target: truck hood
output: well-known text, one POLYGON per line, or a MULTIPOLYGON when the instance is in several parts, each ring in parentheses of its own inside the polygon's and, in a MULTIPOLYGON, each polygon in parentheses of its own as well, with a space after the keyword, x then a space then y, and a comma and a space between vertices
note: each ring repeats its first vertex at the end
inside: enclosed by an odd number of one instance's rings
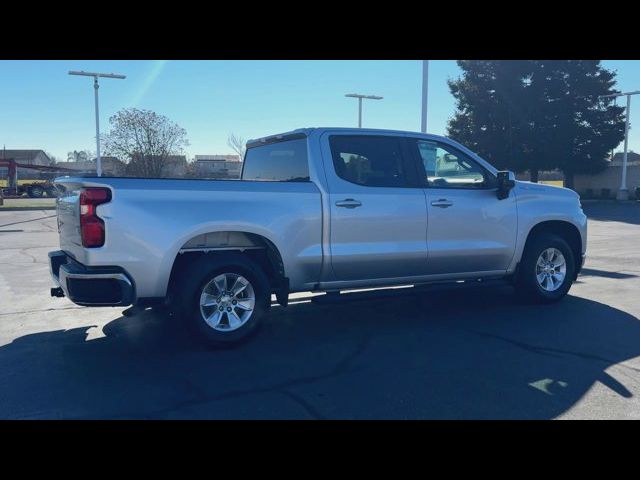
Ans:
POLYGON ((566 188, 543 184, 524 181, 516 181, 516 189, 523 194, 540 195, 546 197, 554 196, 554 197, 567 199, 572 198, 579 200, 579 195, 573 190, 566 188))

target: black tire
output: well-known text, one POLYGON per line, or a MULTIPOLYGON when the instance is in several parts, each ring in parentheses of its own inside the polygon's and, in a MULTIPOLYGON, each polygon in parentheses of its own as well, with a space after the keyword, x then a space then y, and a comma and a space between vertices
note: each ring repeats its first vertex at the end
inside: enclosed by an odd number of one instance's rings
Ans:
POLYGON ((572 250, 566 241, 560 236, 549 233, 541 233, 528 241, 519 266, 515 284, 517 292, 523 299, 536 303, 550 303, 558 301, 567 294, 575 278, 575 258, 572 250), (560 251, 564 257, 566 268, 564 280, 556 290, 548 291, 539 284, 537 278, 537 263, 542 252, 550 248, 554 248, 560 251))
POLYGON ((180 317, 186 321, 192 333, 196 335, 198 340, 208 346, 220 348, 234 346, 247 339, 257 331, 264 316, 268 313, 271 302, 271 294, 269 282, 261 267, 244 255, 233 252, 227 253, 205 254, 193 261, 182 271, 178 280, 174 302, 173 314, 180 317), (224 273, 240 275, 249 281, 254 292, 255 304, 250 316, 243 325, 233 331, 223 331, 217 330, 207 324, 201 312, 200 305, 200 296, 205 286, 217 276, 224 273))
POLYGON ((39 198, 43 197, 44 193, 44 189, 42 187, 35 185, 28 187, 27 192, 28 196, 31 198, 39 198))

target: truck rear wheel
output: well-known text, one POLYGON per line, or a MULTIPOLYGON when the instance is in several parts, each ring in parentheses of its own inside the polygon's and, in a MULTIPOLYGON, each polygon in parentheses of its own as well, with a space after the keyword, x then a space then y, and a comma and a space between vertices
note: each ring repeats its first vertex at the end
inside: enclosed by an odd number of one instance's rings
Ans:
POLYGON ((44 193, 44 188, 38 185, 33 185, 27 188, 27 193, 29 197, 34 198, 39 198, 43 197, 44 193))
POLYGON ((529 241, 523 254, 516 281, 516 288, 520 294, 528 300, 538 303, 551 303, 559 300, 567 294, 575 277, 575 264, 573 252, 567 242, 560 236, 549 233, 542 233, 529 241))
POLYGON ((183 273, 179 294, 180 311, 199 340, 210 346, 223 347, 235 345, 246 339, 256 331, 265 315, 269 311, 271 295, 268 279, 259 266, 243 255, 232 252, 221 254, 205 254, 190 265, 183 273))

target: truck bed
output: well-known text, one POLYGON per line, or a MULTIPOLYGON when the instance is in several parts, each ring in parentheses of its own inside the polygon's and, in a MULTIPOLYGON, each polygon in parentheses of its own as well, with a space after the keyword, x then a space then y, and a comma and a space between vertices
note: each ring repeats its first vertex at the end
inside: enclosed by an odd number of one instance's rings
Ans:
POLYGON ((182 247, 197 236, 212 231, 245 232, 263 237, 281 247, 282 260, 289 274, 292 289, 302 290, 310 288, 319 280, 322 261, 322 217, 321 192, 312 182, 266 182, 231 180, 159 179, 96 177, 61 177, 54 182, 65 189, 57 201, 61 249, 81 264, 96 266, 119 265, 134 278, 146 280, 135 285, 137 297, 164 297, 171 268, 182 247), (108 187, 112 193, 112 201, 97 207, 97 215, 105 221, 105 245, 98 248, 82 248, 79 226, 79 190, 84 187, 108 187))

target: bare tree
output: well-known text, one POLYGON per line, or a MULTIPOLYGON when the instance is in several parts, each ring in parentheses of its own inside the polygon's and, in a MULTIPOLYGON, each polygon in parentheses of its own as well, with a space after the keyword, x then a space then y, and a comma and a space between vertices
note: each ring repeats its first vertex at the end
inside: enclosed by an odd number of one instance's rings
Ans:
POLYGON ((45 153, 49 159, 48 167, 49 166, 55 166, 59 161, 59 159, 55 156, 46 151, 45 152, 45 153))
POLYGON ((127 163, 127 174, 144 177, 161 177, 165 166, 170 156, 182 154, 185 147, 189 145, 186 135, 186 130, 165 116, 156 113, 152 111, 132 108, 121 110, 110 118, 111 131, 102 139, 106 154, 115 156, 127 163))
POLYGON ((233 132, 228 137, 227 143, 229 147, 233 149, 240 157, 241 162, 244 158, 244 156, 246 149, 246 139, 240 136, 236 136, 233 132))

